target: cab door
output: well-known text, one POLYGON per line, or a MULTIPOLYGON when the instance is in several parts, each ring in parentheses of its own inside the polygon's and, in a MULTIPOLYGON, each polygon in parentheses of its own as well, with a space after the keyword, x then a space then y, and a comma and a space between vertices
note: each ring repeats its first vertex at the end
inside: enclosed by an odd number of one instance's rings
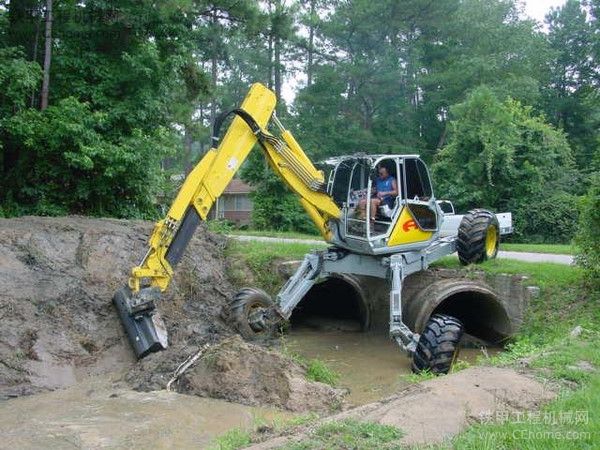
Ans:
POLYGON ((388 246, 411 244, 426 241, 432 238, 439 228, 439 220, 428 171, 424 163, 418 158, 405 158, 403 165, 404 175, 403 179, 404 187, 402 191, 403 197, 403 208, 401 213, 388 242, 388 246))

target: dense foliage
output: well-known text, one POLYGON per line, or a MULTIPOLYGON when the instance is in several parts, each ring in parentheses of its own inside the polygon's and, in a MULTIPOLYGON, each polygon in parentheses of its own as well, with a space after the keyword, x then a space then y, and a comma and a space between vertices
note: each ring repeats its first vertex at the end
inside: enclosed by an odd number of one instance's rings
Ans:
MULTIPOLYGON (((452 199, 461 211, 477 206, 513 211, 518 239, 539 242, 568 242, 575 233, 579 198, 587 191, 600 162, 600 0, 570 0, 547 15, 545 29, 524 15, 517 0, 260 0, 169 0, 161 2, 124 0, 0 0, 0 215, 81 213, 121 216, 153 216, 159 212, 157 205, 172 188, 167 176, 189 170, 210 144, 210 126, 217 113, 238 104, 252 82, 261 81, 292 102, 279 101, 278 112, 313 159, 356 152, 381 153, 420 153, 432 167, 436 196, 452 199), (42 106, 44 73, 49 79, 48 109, 42 106), (49 6, 53 4, 50 41, 47 36, 49 6), (292 85, 297 89, 294 100, 288 98, 292 85), (46 65, 47 47, 51 50, 51 65, 46 65)), ((310 230, 310 226, 296 199, 269 173, 260 157, 251 158, 243 175, 256 186, 253 225, 263 228, 310 230)))
POLYGON ((593 287, 600 289, 600 177, 596 174, 593 178, 589 191, 583 198, 581 203, 580 226, 576 239, 579 250, 577 257, 578 263, 584 268, 593 287))
POLYGON ((518 240, 542 241, 546 239, 557 242, 570 240, 574 234, 577 221, 577 200, 573 193, 580 182, 572 162, 571 151, 564 133, 546 124, 542 118, 534 115, 531 108, 522 106, 519 102, 511 99, 500 101, 488 87, 480 87, 471 93, 465 102, 453 106, 450 111, 450 136, 448 144, 438 153, 432 167, 438 190, 453 199, 459 210, 465 210, 474 205, 500 211, 512 211, 515 219, 515 234, 518 240))

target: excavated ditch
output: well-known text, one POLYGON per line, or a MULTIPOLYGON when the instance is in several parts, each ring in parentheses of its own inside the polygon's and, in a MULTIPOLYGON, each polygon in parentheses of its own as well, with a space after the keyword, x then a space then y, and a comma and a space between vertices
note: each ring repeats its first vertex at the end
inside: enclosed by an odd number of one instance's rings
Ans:
POLYGON ((126 282, 128 273, 145 252, 147 238, 153 227, 150 222, 76 217, 52 218, 24 217, 0 220, 0 398, 10 398, 73 386, 91 377, 107 377, 117 385, 141 391, 164 389, 173 372, 185 359, 206 344, 210 345, 205 356, 172 386, 177 392, 224 399, 250 405, 269 405, 294 410, 327 410, 340 404, 342 393, 328 386, 306 380, 304 368, 278 352, 241 341, 218 316, 234 290, 226 275, 226 262, 223 256, 225 239, 200 229, 193 238, 171 286, 158 307, 169 331, 170 348, 136 362, 111 301, 116 289, 126 282))

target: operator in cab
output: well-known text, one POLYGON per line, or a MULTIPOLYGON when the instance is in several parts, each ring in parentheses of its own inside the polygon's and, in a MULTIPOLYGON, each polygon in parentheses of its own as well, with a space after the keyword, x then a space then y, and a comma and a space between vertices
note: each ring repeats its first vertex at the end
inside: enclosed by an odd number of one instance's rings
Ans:
MULTIPOLYGON (((395 200, 398 195, 397 180, 390 175, 388 169, 383 165, 378 166, 378 176, 375 181, 375 188, 371 198, 370 211, 370 221, 374 223, 378 207, 386 204, 390 209, 393 208, 395 200)), ((366 210, 367 198, 360 201, 359 209, 364 212, 366 210)))

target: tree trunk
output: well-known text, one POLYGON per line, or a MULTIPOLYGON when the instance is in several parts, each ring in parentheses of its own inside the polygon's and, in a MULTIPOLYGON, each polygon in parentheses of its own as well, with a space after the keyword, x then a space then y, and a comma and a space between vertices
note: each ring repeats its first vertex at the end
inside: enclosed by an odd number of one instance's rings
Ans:
MULTIPOLYGON (((32 61, 37 62, 38 56, 38 51, 39 39, 41 24, 41 14, 40 14, 36 24, 35 39, 34 38, 33 52, 32 61)), ((31 108, 35 107, 35 103, 37 95, 37 88, 33 88, 31 93, 30 104, 31 108)))
POLYGON ((274 84, 275 92, 277 99, 281 98, 282 79, 281 58, 281 39, 278 37, 276 37, 274 45, 274 84))
POLYGON ((184 171, 186 176, 191 172, 192 168, 192 147, 193 139, 190 124, 185 124, 184 129, 184 171))
POLYGON ((312 85, 313 71, 313 60, 314 44, 314 40, 315 4, 315 0, 310 0, 310 7, 309 38, 307 56, 307 87, 310 87, 312 85))
POLYGON ((269 27, 268 38, 268 71, 267 86, 269 89, 273 89, 273 41, 274 29, 272 20, 272 13, 273 15, 272 6, 272 1, 269 0, 268 5, 268 13, 270 17, 271 23, 269 27))
POLYGON ((46 0, 46 7, 45 30, 45 51, 44 55, 43 78, 41 98, 41 104, 40 106, 41 110, 45 110, 48 106, 49 87, 50 77, 51 56, 52 46, 52 0, 46 0))
POLYGON ((214 7, 212 14, 213 35, 212 38, 211 66, 212 91, 210 113, 210 126, 213 127, 216 117, 216 96, 217 80, 218 72, 217 49, 217 40, 218 38, 216 34, 217 18, 217 11, 214 7))
POLYGON ((447 130, 447 126, 445 122, 444 123, 442 132, 438 140, 437 147, 436 145, 436 150, 440 150, 444 146, 446 142, 447 130))

